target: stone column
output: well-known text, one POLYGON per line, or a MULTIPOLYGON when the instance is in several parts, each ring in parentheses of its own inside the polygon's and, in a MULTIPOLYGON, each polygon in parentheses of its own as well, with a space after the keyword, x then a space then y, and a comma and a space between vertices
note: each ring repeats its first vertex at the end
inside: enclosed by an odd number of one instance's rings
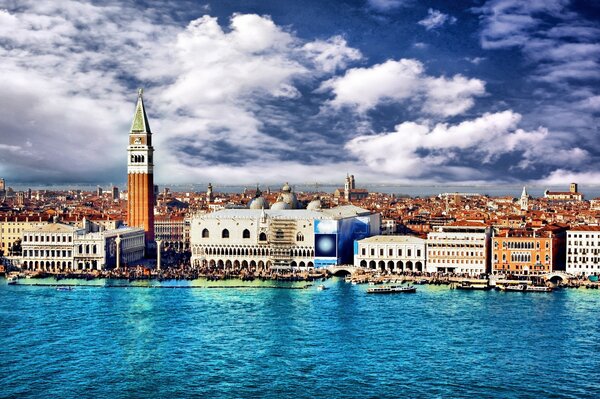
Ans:
POLYGON ((119 270, 120 268, 121 255, 120 250, 121 238, 122 237, 118 236, 115 238, 116 246, 116 269, 119 270))
POLYGON ((158 240, 155 240, 157 247, 157 270, 161 270, 161 248, 162 240, 156 239, 158 240))

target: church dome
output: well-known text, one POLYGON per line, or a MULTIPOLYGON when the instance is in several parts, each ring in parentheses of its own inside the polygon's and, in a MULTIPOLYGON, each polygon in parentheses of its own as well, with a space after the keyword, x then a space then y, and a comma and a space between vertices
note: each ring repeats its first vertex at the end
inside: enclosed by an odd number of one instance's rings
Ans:
POLYGON ((322 208, 322 204, 320 199, 318 198, 317 198, 313 200, 307 205, 307 210, 313 210, 311 211, 321 210, 322 208))
POLYGON ((250 202, 249 209, 269 209, 269 205, 265 198, 261 196, 262 197, 257 197, 255 198, 250 202))
POLYGON ((290 205, 286 202, 280 201, 276 201, 271 207, 272 210, 283 210, 292 209, 290 205))
POLYGON ((282 192, 286 193, 290 193, 291 192, 291 188, 287 182, 283 185, 282 190, 282 192))

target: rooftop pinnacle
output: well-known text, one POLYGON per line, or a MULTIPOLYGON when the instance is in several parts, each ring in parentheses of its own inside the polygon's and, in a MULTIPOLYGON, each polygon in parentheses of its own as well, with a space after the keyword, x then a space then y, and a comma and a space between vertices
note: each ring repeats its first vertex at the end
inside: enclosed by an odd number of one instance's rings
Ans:
POLYGON ((143 101, 143 90, 141 87, 138 91, 138 99, 134 116, 133 122, 131 128, 131 133, 151 133, 143 101))

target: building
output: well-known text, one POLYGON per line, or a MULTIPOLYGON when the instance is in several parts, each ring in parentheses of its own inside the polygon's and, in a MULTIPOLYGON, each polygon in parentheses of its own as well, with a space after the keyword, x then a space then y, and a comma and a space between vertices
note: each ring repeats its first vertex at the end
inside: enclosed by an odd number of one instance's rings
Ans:
POLYGON ((161 240, 163 247, 168 247, 177 250, 185 250, 189 248, 190 240, 190 219, 183 216, 163 215, 165 216, 156 216, 155 221, 155 240, 161 240))
POLYGON ((354 240, 364 238, 379 233, 380 225, 379 215, 351 205, 329 209, 317 210, 291 209, 230 209, 194 216, 191 222, 191 232, 190 236, 192 255, 191 261, 193 266, 209 266, 223 268, 294 269, 317 268, 340 264, 352 264, 354 240))
POLYGON ((368 190, 364 189, 357 189, 356 186, 354 175, 347 175, 345 181, 344 188, 339 188, 334 191, 334 197, 339 199, 343 196, 344 200, 347 202, 357 201, 365 199, 368 197, 368 190))
POLYGON ((564 258, 565 248, 565 228, 551 225, 538 230, 526 229, 508 229, 495 232, 492 241, 492 274, 541 275, 557 270, 564 270, 565 266, 564 258))
POLYGON ((600 275, 600 226, 578 226, 567 231, 566 236, 566 272, 575 275, 600 275))
POLYGON ((52 272, 56 273, 68 271, 81 270, 89 271, 110 269, 122 265, 131 264, 143 258, 145 233, 142 228, 126 228, 89 233, 85 228, 59 223, 51 223, 23 231, 22 238, 22 248, 21 267, 26 270, 52 272))
POLYGON ((520 202, 520 209, 523 211, 527 211, 529 207, 529 196, 527 193, 526 188, 524 185, 523 190, 520 199, 519 204, 520 202))
POLYGON ((213 202, 213 187, 211 183, 209 181, 206 192, 206 197, 205 199, 206 203, 210 203, 213 202))
POLYGON ((354 266, 391 272, 418 271, 422 272, 426 270, 426 240, 415 236, 387 236, 379 235, 366 238, 356 242, 354 256, 354 266))
POLYGON ((544 193, 544 197, 551 200, 564 201, 583 201, 583 195, 578 191, 578 187, 577 183, 570 183, 570 190, 566 192, 554 192, 547 190, 544 193))
POLYGON ((26 230, 39 226, 45 225, 49 223, 40 216, 16 216, 14 217, 5 217, 0 219, 0 250, 5 256, 20 255, 18 252, 13 255, 13 250, 14 246, 22 241, 22 233, 26 230))
POLYGON ((473 275, 478 275, 487 273, 489 269, 489 247, 491 234, 490 230, 485 224, 477 223, 458 222, 454 224, 437 227, 437 231, 429 232, 427 238, 427 272, 455 273, 473 275))
POLYGON ((140 89, 138 93, 138 98, 134 117, 129 136, 128 157, 128 227, 142 227, 146 233, 146 243, 154 242, 154 202, 153 157, 152 136, 142 96, 144 90, 140 89))
POLYGON ((96 196, 101 197, 103 196, 103 191, 102 187, 98 186, 97 185, 96 196))
POLYGON ((119 188, 117 186, 113 186, 112 189, 112 197, 113 201, 118 201, 119 199, 119 188))
POLYGON ((392 219, 384 219, 386 220, 382 220, 381 229, 381 234, 384 235, 393 235, 397 234, 398 230, 398 224, 396 220, 392 219))

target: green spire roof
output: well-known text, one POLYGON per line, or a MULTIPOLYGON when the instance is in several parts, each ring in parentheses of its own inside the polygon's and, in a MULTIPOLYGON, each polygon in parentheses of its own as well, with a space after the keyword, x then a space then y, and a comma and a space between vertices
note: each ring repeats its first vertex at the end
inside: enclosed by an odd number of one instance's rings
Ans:
POLYGON ((148 121, 147 115, 146 114, 142 96, 144 90, 140 88, 138 91, 138 98, 136 106, 136 110, 131 128, 131 133, 151 133, 150 127, 148 121))

